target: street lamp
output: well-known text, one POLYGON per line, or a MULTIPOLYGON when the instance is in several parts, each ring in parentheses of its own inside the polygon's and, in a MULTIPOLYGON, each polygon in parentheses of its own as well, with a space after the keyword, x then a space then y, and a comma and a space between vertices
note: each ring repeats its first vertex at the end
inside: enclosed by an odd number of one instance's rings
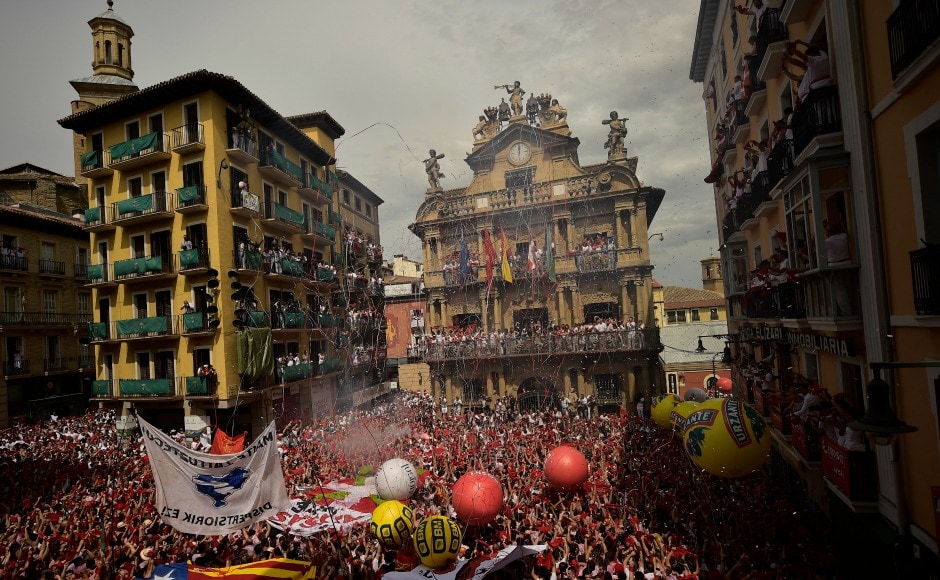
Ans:
POLYGON ((653 233, 648 237, 648 241, 652 240, 653 237, 658 236, 659 236, 659 241, 664 241, 664 238, 663 233, 653 233))

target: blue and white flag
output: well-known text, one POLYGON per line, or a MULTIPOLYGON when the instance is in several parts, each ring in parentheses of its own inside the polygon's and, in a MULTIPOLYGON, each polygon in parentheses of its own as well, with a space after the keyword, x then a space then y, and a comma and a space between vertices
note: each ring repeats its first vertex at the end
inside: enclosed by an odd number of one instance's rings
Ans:
POLYGON ((239 453, 223 455, 203 453, 181 446, 160 430, 138 417, 156 487, 156 506, 163 522, 181 532, 204 535, 223 535, 240 529, 251 523, 266 519, 291 506, 286 490, 276 443, 275 425, 272 421, 261 435, 239 453))

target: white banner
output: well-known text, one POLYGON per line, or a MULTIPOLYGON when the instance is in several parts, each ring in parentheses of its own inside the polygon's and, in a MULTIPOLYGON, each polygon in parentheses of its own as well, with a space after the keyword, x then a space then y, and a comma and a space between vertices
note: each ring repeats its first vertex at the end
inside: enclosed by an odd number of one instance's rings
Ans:
POLYGON ((374 477, 367 477, 360 486, 352 482, 333 481, 320 486, 311 486, 307 491, 313 496, 302 499, 292 499, 290 508, 282 510, 267 520, 270 525, 293 534, 306 537, 327 530, 345 531, 353 525, 359 523, 368 523, 376 506, 371 496, 377 494, 374 477))
POLYGON ((276 445, 275 425, 272 421, 262 434, 239 454, 215 455, 191 450, 181 446, 163 432, 138 417, 156 487, 156 502, 162 521, 180 532, 205 535, 221 535, 235 531, 251 523, 265 519, 290 506, 276 445))
POLYGON ((502 549, 494 556, 490 558, 480 558, 469 561, 465 560, 459 560, 451 571, 443 572, 438 572, 421 565, 408 572, 388 572, 382 578, 390 580, 455 580, 465 567, 475 565, 474 573, 470 580, 479 580, 494 572, 501 570, 516 560, 545 551, 549 547, 545 545, 529 545, 521 546, 517 545, 502 549))

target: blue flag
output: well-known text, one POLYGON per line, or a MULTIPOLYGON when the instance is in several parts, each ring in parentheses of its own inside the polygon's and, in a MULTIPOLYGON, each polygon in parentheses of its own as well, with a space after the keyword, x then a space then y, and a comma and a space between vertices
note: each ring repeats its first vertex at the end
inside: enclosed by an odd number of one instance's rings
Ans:
POLYGON ((136 580, 188 580, 188 565, 184 562, 178 562, 176 563, 155 565, 152 576, 146 577, 137 577, 136 580))

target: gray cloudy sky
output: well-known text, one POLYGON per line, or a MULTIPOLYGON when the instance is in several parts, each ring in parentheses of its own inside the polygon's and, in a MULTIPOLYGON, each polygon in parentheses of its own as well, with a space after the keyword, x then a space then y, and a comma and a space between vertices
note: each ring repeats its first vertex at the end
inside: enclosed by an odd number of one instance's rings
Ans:
MULTIPOLYGON (((568 110, 570 130, 581 140, 580 159, 583 165, 604 161, 606 129, 601 123, 612 109, 629 118, 628 153, 639 156, 638 177, 647 184, 666 189, 666 198, 649 231, 665 233, 665 240, 650 242, 656 278, 665 284, 700 287, 699 259, 717 253, 718 239, 710 187, 702 182, 709 168, 701 85, 687 80, 699 4, 690 0, 425 1, 227 0, 116 0, 114 11, 135 29, 132 50, 136 82, 141 88, 201 68, 233 76, 284 116, 326 109, 346 130, 337 150, 339 163, 386 201, 379 210, 385 251, 420 258, 420 244, 407 230, 428 186, 421 161, 430 147, 447 155, 442 162, 446 189, 469 184, 470 170, 463 160, 472 147, 471 130, 484 107, 497 104, 505 93, 492 86, 520 80, 526 92, 551 93, 568 110)), ((72 172, 70 134, 54 122, 69 114, 69 103, 76 95, 67 82, 91 73, 92 43, 87 21, 107 9, 106 0, 6 0, 0 3, 0 103, 0 168, 28 161, 68 175, 72 172)))

